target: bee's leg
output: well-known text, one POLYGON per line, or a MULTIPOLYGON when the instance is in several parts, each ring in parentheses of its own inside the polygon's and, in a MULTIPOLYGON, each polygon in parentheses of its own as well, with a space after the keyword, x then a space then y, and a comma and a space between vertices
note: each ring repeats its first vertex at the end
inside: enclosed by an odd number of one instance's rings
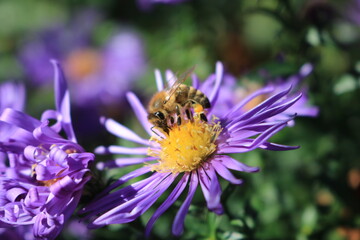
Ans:
POLYGON ((200 119, 205 122, 208 122, 206 115, 204 113, 200 113, 200 119))
POLYGON ((181 118, 182 114, 181 116, 182 112, 181 114, 181 105, 179 104, 177 104, 175 108, 177 117, 177 125, 181 125, 182 121, 181 118))
POLYGON ((181 117, 179 115, 177 119, 177 124, 178 126, 181 125, 182 121, 181 122, 181 117))
POLYGON ((170 116, 170 121, 171 125, 173 125, 175 121, 173 116, 170 116))
POLYGON ((175 111, 176 109, 176 113, 179 117, 181 114, 181 105, 180 104, 176 104, 175 111))
POLYGON ((191 120, 192 120, 193 116, 192 117, 192 112, 188 109, 190 108, 186 108, 185 112, 187 116, 188 119, 191 120))
POLYGON ((187 117, 188 120, 193 120, 192 117, 193 117, 192 115, 192 111, 190 110, 192 107, 192 105, 191 100, 187 100, 183 107, 184 110, 185 108, 185 113, 187 117))

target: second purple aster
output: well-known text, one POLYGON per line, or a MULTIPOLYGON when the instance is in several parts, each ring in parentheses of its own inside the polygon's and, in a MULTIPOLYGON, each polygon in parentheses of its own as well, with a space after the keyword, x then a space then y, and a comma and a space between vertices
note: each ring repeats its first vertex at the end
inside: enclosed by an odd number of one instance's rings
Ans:
POLYGON ((32 228, 32 234, 35 239, 55 239, 77 206, 85 184, 90 178, 89 164, 94 160, 94 154, 86 152, 77 142, 72 127, 70 112, 69 94, 63 74, 57 62, 53 61, 55 72, 55 98, 56 110, 47 110, 42 115, 41 120, 36 119, 24 113, 13 108, 7 108, 0 114, 0 151, 6 156, 1 161, 0 182, 0 227, 12 229, 20 227, 18 234, 24 229, 32 228), (66 133, 67 138, 61 137, 60 132, 66 133))

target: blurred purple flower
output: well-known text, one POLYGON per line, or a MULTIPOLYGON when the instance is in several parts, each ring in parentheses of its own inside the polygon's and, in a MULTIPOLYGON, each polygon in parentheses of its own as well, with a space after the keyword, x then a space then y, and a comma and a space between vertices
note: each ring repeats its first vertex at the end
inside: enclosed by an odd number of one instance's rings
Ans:
POLYGON ((152 6, 152 5, 157 4, 178 4, 189 0, 137 0, 137 3, 139 7, 143 10, 150 10, 152 6))
POLYGON ((358 25, 360 25, 360 0, 354 0, 349 4, 348 5, 346 13, 347 16, 346 17, 352 21, 354 23, 358 25))
POLYGON ((57 62, 53 61, 55 72, 55 98, 56 110, 48 110, 43 113, 40 121, 20 111, 7 107, 0 116, 0 151, 7 154, 7 158, 1 162, 0 181, 0 228, 7 228, 32 226, 34 238, 39 239, 53 239, 58 235, 78 204, 84 184, 90 179, 88 164, 94 160, 94 155, 85 151, 76 141, 71 122, 69 95, 63 73, 57 62), (68 139, 59 136, 60 130, 67 135, 68 139), (50 125, 48 120, 54 120, 54 124, 50 125))
POLYGON ((75 220, 70 220, 65 230, 66 234, 70 235, 75 239, 87 240, 92 238, 90 230, 87 227, 84 223, 74 219, 75 220))
POLYGON ((70 91, 77 92, 73 94, 75 103, 81 106, 85 106, 91 104, 107 105, 112 103, 116 103, 124 97, 124 93, 130 88, 135 80, 139 78, 144 71, 146 66, 144 54, 143 44, 138 34, 129 29, 114 34, 103 49, 96 49, 92 44, 91 39, 95 28, 99 21, 99 15, 92 11, 86 11, 68 24, 61 24, 45 30, 37 34, 35 38, 25 43, 20 54, 20 59, 27 73, 35 84, 46 84, 50 82, 51 76, 51 72, 47 69, 43 67, 51 58, 55 58, 64 64, 64 70, 69 80, 70 91))
POLYGON ((34 236, 33 236, 31 227, 28 225, 22 225, 24 226, 20 226, 8 228, 0 228, 0 239, 9 240, 34 240, 34 236))
POLYGON ((87 48, 91 43, 91 34, 94 28, 99 21, 99 16, 94 10, 85 10, 78 15, 74 20, 67 24, 63 23, 53 23, 52 26, 35 33, 32 38, 26 40, 20 50, 20 60, 27 74, 35 85, 52 84, 53 71, 46 67, 50 59, 58 59, 63 62, 70 53, 74 50, 87 48))
MULTIPOLYGON (((208 122, 201 120, 201 113, 193 109, 192 118, 190 113, 181 113, 182 124, 172 126, 168 134, 159 132, 156 136, 152 131, 152 127, 147 118, 147 113, 137 97, 132 93, 128 93, 127 97, 139 121, 151 137, 150 141, 142 138, 132 131, 119 123, 111 119, 103 119, 104 126, 113 134, 120 138, 140 144, 145 146, 132 148, 120 146, 98 147, 95 151, 100 154, 118 154, 135 155, 131 157, 121 157, 114 160, 97 164, 99 169, 123 167, 138 164, 145 164, 144 166, 124 176, 108 187, 98 198, 80 211, 88 214, 88 219, 97 216, 89 226, 91 228, 96 228, 111 224, 118 224, 131 222, 148 210, 173 183, 177 182, 171 193, 149 220, 145 230, 148 236, 156 220, 176 201, 187 186, 189 190, 185 200, 175 218, 172 229, 173 235, 180 235, 183 231, 184 220, 196 190, 200 185, 209 210, 219 214, 223 214, 223 207, 220 201, 222 192, 217 174, 232 184, 241 184, 242 180, 235 177, 229 170, 248 172, 255 172, 260 170, 256 167, 250 167, 232 158, 227 154, 248 152, 258 148, 270 150, 289 150, 298 148, 268 142, 269 138, 286 126, 293 117, 289 117, 282 121, 270 121, 269 119, 287 110, 301 98, 301 94, 293 97, 288 96, 290 88, 272 95, 274 89, 266 88, 261 91, 272 96, 248 111, 244 111, 241 107, 257 96, 250 97, 220 115, 214 116, 213 112, 218 108, 217 101, 222 88, 223 72, 223 67, 221 63, 216 64, 216 73, 212 75, 201 85, 196 76, 193 77, 193 86, 206 94, 210 101, 212 106, 207 113, 208 122), (114 190, 131 179, 152 172, 150 176, 120 189, 114 190), (139 154, 148 155, 140 158, 139 154)), ((158 91, 163 90, 163 82, 159 71, 155 72, 158 91)), ((167 71, 167 80, 173 79, 173 74, 167 71)))
POLYGON ((24 110, 25 100, 25 96, 26 96, 25 92, 25 88, 23 84, 11 82, 7 82, 0 84, 0 115, 4 109, 7 108, 12 108, 16 110, 22 111, 24 110))
POLYGON ((99 101, 103 104, 107 105, 115 103, 120 100, 131 87, 134 81, 141 76, 145 68, 145 61, 142 42, 137 34, 129 30, 119 33, 111 38, 101 53, 91 52, 87 50, 79 50, 79 52, 72 52, 73 55, 69 55, 66 63, 68 71, 74 81, 71 86, 76 90, 75 101, 81 105, 86 105, 92 102, 95 104, 99 101), (94 61, 88 65, 97 65, 97 70, 89 75, 81 73, 86 71, 86 66, 82 66, 84 59, 94 61), (82 71, 78 70, 85 69, 82 71))
MULTIPOLYGON (((7 82, 0 84, 0 116, 5 108, 12 108, 16 110, 22 111, 24 110, 25 100, 25 88, 23 84, 11 82, 7 82)), ((0 167, 3 167, 6 158, 6 154, 2 152, 0 152, 0 167)), ((0 124, 0 126, 0 131, 2 128, 0 124)))

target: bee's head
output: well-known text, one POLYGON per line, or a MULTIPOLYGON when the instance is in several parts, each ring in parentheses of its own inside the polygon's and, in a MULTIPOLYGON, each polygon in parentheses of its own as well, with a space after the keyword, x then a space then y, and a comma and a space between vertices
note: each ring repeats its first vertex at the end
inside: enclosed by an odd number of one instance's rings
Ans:
POLYGON ((159 125, 160 123, 162 124, 166 122, 166 113, 162 111, 158 110, 160 111, 156 111, 152 113, 149 113, 148 115, 148 119, 151 123, 155 125, 159 125))
POLYGON ((166 112, 160 111, 156 111, 152 113, 149 113, 148 115, 148 119, 150 123, 154 125, 154 127, 159 128, 167 133, 168 131, 167 120, 167 116, 166 112))

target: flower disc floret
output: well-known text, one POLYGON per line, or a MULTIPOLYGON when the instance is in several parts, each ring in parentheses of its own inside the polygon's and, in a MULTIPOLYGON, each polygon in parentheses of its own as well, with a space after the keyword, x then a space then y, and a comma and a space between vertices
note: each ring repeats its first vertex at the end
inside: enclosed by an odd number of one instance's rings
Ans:
POLYGON ((209 123, 202 121, 197 117, 194 117, 194 119, 186 121, 184 124, 173 126, 165 138, 156 138, 152 137, 151 140, 160 144, 161 148, 159 151, 149 150, 149 155, 155 157, 159 157, 159 164, 151 166, 153 171, 178 173, 183 172, 190 172, 200 167, 217 149, 216 140, 221 131, 220 124, 215 122, 209 123))

